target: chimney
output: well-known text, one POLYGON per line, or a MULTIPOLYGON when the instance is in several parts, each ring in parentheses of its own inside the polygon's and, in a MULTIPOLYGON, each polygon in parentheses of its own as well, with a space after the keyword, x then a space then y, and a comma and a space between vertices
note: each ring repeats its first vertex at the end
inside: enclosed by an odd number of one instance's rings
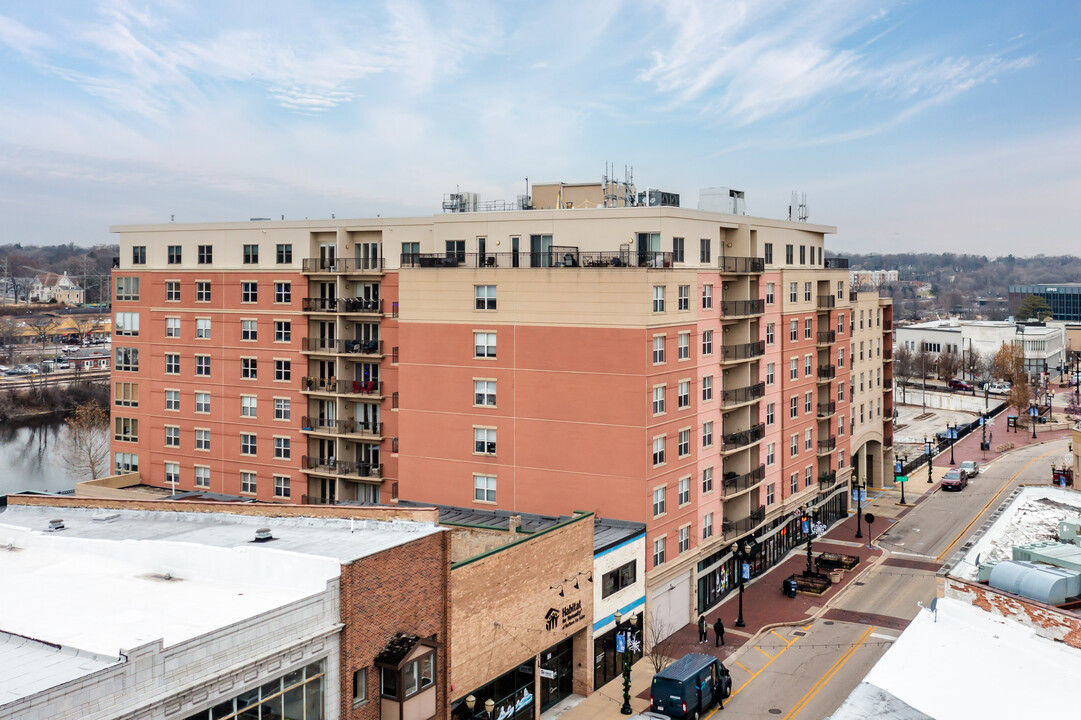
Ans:
POLYGON ((518 529, 521 527, 521 516, 517 514, 509 516, 508 523, 508 532, 512 534, 516 534, 518 529))

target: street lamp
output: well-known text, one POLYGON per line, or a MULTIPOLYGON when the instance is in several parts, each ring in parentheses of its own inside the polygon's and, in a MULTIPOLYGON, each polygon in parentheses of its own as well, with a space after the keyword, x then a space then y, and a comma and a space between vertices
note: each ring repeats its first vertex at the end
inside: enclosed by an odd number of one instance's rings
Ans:
POLYGON ((1036 428, 1037 408, 1035 400, 1030 400, 1030 420, 1032 427, 1032 438, 1033 440, 1037 439, 1036 432, 1036 428))
POLYGON ((857 529, 855 537, 860 540, 863 536, 861 523, 862 513, 862 500, 863 492, 866 488, 866 484, 861 485, 857 473, 857 468, 853 467, 853 474, 852 488, 856 497, 857 503, 857 529))
POLYGON ((928 476, 928 484, 933 484, 932 469, 932 461, 931 444, 926 435, 924 439, 925 452, 927 456, 928 476))
POLYGON ((947 436, 950 440, 950 447, 951 451, 950 462, 951 466, 955 464, 954 453, 954 448, 957 432, 957 424, 955 423, 952 430, 948 422, 947 425, 947 436))
POLYGON ((808 504, 800 507, 802 529, 807 537, 807 568, 806 575, 812 573, 813 569, 813 563, 812 542, 814 531, 814 526, 816 519, 817 511, 808 504))
POLYGON ((734 626, 742 628, 746 626, 743 615, 744 573, 743 568, 745 559, 752 556, 755 549, 755 545, 753 539, 749 538, 742 542, 738 541, 732 545, 732 550, 737 560, 737 571, 739 579, 739 584, 738 617, 734 626))
POLYGON ((634 712, 630 704, 630 692, 633 634, 637 621, 637 616, 632 615, 625 626, 621 623, 622 615, 618 610, 614 615, 617 634, 617 650, 620 636, 623 640, 623 695, 624 701, 620 711, 622 715, 630 715, 634 712))
MULTIPOLYGON (((901 482, 901 499, 900 501, 902 506, 906 504, 905 499, 905 486, 907 483, 907 477, 905 482, 901 482)), ((908 462, 908 458, 907 453, 901 457, 901 465, 902 471, 908 462)))
POLYGON ((1054 392, 1048 392, 1047 397, 1048 417, 1048 421, 1053 423, 1053 406, 1054 392))

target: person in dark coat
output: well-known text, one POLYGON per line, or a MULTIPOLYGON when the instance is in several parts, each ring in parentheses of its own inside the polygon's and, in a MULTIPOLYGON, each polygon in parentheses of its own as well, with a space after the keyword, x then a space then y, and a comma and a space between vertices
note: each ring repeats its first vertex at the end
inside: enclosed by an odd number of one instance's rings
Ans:
POLYGON ((698 625, 699 643, 707 642, 708 638, 707 627, 707 623, 704 615, 701 615, 698 621, 698 625))
POLYGON ((719 616, 714 625, 714 631, 716 635, 716 642, 715 646, 719 647, 725 644, 724 636, 725 632, 724 626, 721 618, 719 616))

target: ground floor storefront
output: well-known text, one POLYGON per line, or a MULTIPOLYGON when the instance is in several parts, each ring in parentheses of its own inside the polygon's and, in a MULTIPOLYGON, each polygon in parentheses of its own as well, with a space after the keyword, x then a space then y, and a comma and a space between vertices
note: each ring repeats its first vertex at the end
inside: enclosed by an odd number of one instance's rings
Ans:
MULTIPOLYGON (((620 628, 612 627, 608 632, 594 637, 593 646, 594 668, 594 689, 598 689, 611 680, 622 675, 624 666, 624 653, 617 650, 617 634, 627 634, 629 619, 624 619, 620 628)), ((640 612, 634 615, 634 623, 629 628, 631 641, 629 645, 632 665, 642 658, 643 640, 644 614, 640 612)))

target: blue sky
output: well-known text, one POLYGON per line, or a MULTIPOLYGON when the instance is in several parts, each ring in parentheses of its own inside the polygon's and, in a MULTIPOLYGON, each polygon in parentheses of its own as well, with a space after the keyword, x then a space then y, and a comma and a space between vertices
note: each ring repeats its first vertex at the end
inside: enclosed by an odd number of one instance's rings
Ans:
POLYGON ((637 184, 674 190, 693 208, 701 186, 742 188, 751 215, 784 217, 792 190, 807 193, 811 221, 839 226, 832 247, 854 251, 952 251, 988 254, 1081 253, 1073 212, 1081 206, 1081 4, 1074 2, 864 2, 860 0, 705 2, 384 2, 109 2, 0 2, 0 242, 110 242, 109 224, 285 217, 351 217, 437 213, 442 194, 460 187, 490 199, 513 199, 529 180, 599 180, 607 161, 633 166, 637 184))

